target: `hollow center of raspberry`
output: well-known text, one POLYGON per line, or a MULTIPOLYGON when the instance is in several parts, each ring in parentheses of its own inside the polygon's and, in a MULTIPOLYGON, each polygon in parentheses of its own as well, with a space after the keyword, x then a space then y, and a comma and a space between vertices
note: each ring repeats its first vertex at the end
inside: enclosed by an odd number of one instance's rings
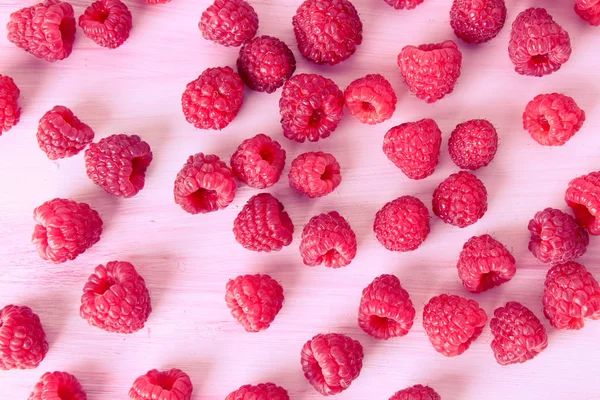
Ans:
POLYGON ((176 381, 176 377, 167 374, 161 373, 163 374, 160 374, 155 384, 159 386, 165 390, 170 391, 173 387, 176 381))
POLYGON ((499 272, 493 271, 491 272, 485 273, 481 276, 480 285, 484 290, 487 289, 494 287, 499 276, 499 272))
POLYGON ((571 205, 576 219, 581 226, 587 227, 591 225, 595 222, 595 217, 589 212, 588 208, 580 204, 571 205))
POLYGON ((69 386, 63 385, 59 385, 58 389, 57 390, 57 395, 59 399, 64 400, 77 400, 77 398, 74 394, 69 386))
POLYGON ((376 315, 371 315, 369 320, 369 324, 374 328, 379 331, 382 331, 393 330, 397 322, 391 319, 385 317, 381 317, 376 315))
POLYGON ((218 196, 217 192, 213 190, 209 190, 201 188, 189 195, 187 197, 192 207, 197 211, 215 210, 215 205, 218 200, 218 196))
POLYGON ((326 181, 332 180, 333 176, 333 172, 331 167, 330 169, 330 165, 325 168, 325 170, 321 176, 321 180, 326 181))
POLYGON ((550 125, 548 121, 545 116, 541 116, 538 121, 539 126, 546 132, 550 131, 550 125))
POLYGON ((325 253, 322 257, 323 261, 324 262, 328 265, 333 263, 337 258, 339 256, 339 252, 338 251, 334 249, 331 249, 325 253))
POLYGON ((136 157, 131 160, 132 171, 129 177, 129 181, 137 188, 143 187, 144 183, 145 175, 148 165, 147 160, 141 157, 136 157))
POLYGON ((95 291, 98 295, 102 295, 106 293, 115 283, 115 282, 109 279, 103 279, 103 280, 99 282, 97 287, 96 287, 95 291))
POLYGON ((259 157, 260 155, 261 159, 269 163, 270 164, 272 164, 275 158, 272 150, 268 147, 263 147, 259 152, 259 157))
POLYGON ((308 124, 312 127, 318 127, 321 123, 321 121, 324 115, 324 113, 322 109, 314 109, 310 117, 308 124))
POLYGON ((375 107, 370 103, 365 101, 362 101, 361 104, 361 108, 363 112, 367 112, 370 113, 375 111, 375 107))
POLYGON ((110 14, 109 10, 103 9, 95 9, 92 15, 92 19, 98 22, 103 24, 108 18, 110 14))
POLYGON ((545 64, 548 63, 549 59, 548 55, 546 54, 539 54, 531 57, 530 62, 531 63, 535 65, 545 64))
POLYGON ((75 34, 75 28, 73 24, 69 22, 66 18, 64 18, 59 26, 59 30, 61 34, 61 38, 62 42, 68 46, 72 44, 75 34))

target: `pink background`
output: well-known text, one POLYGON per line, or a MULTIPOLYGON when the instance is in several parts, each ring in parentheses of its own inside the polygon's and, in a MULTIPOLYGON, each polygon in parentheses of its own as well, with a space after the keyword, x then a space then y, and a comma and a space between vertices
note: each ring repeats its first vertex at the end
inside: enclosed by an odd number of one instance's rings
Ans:
MULTIPOLYGON (((2 399, 25 399, 38 379, 45 371, 62 370, 76 374, 91 399, 124 399, 133 380, 150 369, 181 368, 192 377, 195 399, 221 399, 243 384, 272 381, 288 389, 291 399, 320 398, 303 377, 298 356, 303 343, 319 332, 343 332, 362 342, 366 354, 361 375, 339 399, 387 399, 396 391, 417 383, 432 385, 444 399, 599 399, 600 322, 589 322, 581 332, 559 332, 549 326, 540 309, 546 268, 527 251, 527 223, 534 213, 548 206, 565 209, 563 195, 569 179, 599 168, 598 111, 600 31, 577 18, 570 1, 508 1, 508 23, 494 41, 475 48, 459 43, 464 56, 463 71, 453 94, 431 106, 410 95, 400 76, 395 57, 404 45, 455 39, 448 22, 449 0, 428 0, 413 11, 396 11, 380 0, 355 0, 364 25, 364 41, 353 58, 335 67, 315 67, 299 57, 290 21, 300 1, 252 1, 260 20, 259 34, 275 35, 289 44, 298 59, 297 72, 317 72, 335 80, 341 88, 367 73, 380 72, 390 80, 399 98, 394 118, 374 127, 362 125, 347 115, 331 137, 315 144, 290 142, 281 135, 278 110, 279 95, 247 91, 243 108, 233 123, 221 132, 198 131, 184 120, 179 103, 184 86, 209 66, 235 65, 238 49, 217 46, 203 39, 196 24, 209 1, 176 0, 163 6, 147 6, 140 0, 126 0, 134 16, 134 30, 125 45, 116 50, 102 49, 78 31, 74 51, 67 60, 51 64, 23 52, 0 35, 0 73, 12 76, 21 90, 22 120, 18 126, 0 138, 0 306, 12 303, 30 306, 39 314, 47 332, 51 352, 37 370, 0 372, 2 399), (263 131, 281 142, 288 152, 288 163, 301 152, 321 150, 333 153, 342 166, 343 184, 327 197, 311 201, 289 189, 286 175, 269 191, 282 201, 296 225, 294 243, 280 252, 266 255, 247 251, 236 243, 231 231, 233 219, 255 190, 241 185, 233 203, 226 210, 208 215, 188 215, 173 202, 173 179, 189 155, 197 152, 214 153, 227 160, 241 140, 263 131), (456 124, 472 118, 488 118, 497 128, 502 142, 493 164, 476 173, 489 190, 489 211, 480 222, 461 231, 433 217, 431 235, 419 250, 405 254, 387 252, 375 239, 371 228, 376 211, 387 201, 406 194, 418 196, 430 207, 432 191, 446 176, 458 170, 446 153, 447 138, 456 124), (533 310, 548 328, 549 346, 539 357, 523 365, 500 367, 493 358, 489 326, 466 354, 451 360, 433 351, 422 328, 421 313, 430 296, 449 292, 478 300, 488 314, 507 301, 519 301, 533 310), (37 122, 45 111, 58 104, 67 106, 94 129, 97 139, 116 133, 138 134, 151 145, 155 157, 148 171, 146 187, 134 198, 124 199, 108 195, 86 178, 82 154, 56 163, 48 160, 35 141, 37 122), (145 279, 152 295, 153 311, 145 329, 128 337, 91 328, 78 314, 80 295, 85 281, 96 265, 113 260, 130 260, 145 279), (75 261, 55 266, 40 259, 30 241, 33 208, 52 197, 66 197, 91 204, 106 222, 101 241, 75 261), (544 6, 571 35, 573 56, 559 72, 541 79, 517 75, 506 55, 510 24, 519 12, 532 5, 544 6), (357 310, 362 288, 381 273, 397 274, 418 309, 415 324, 408 336, 383 342, 368 337, 357 327, 357 310), (440 163, 434 175, 423 181, 409 181, 381 152, 383 134, 394 125, 427 117, 435 119, 445 135, 440 163), (223 299, 226 280, 245 273, 268 273, 283 284, 287 302, 269 330, 249 335, 231 317, 223 299), (311 216, 335 209, 349 220, 359 239, 358 255, 351 265, 339 270, 304 267, 298 251, 300 231, 311 216), (475 297, 464 291, 454 265, 463 243, 473 235, 489 233, 507 245, 517 259, 518 273, 510 283, 475 297), (521 112, 536 94, 556 91, 572 96, 588 115, 582 130, 563 148, 538 146, 521 127, 521 112)), ((598 238, 592 238, 587 254, 579 260, 600 279, 598 238)), ((30 2, 6 0, 0 6, 0 23, 5 24, 11 12, 30 2)), ((78 17, 90 1, 72 1, 78 17)))

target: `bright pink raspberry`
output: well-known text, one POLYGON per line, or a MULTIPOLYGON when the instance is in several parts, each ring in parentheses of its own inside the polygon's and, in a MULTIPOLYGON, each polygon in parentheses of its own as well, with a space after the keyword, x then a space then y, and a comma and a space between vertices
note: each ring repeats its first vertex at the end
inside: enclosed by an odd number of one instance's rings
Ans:
POLYGON ((227 47, 237 47, 250 40, 256 35, 259 23, 257 14, 252 6, 246 0, 215 0, 202 14, 199 24, 199 28, 202 34, 205 39, 227 47))
POLYGON ((424 1, 425 0, 384 0, 387 4, 398 10, 406 9, 408 10, 413 9, 424 1))
POLYGON ((45 357, 48 351, 48 345, 45 332, 38 316, 29 307, 12 305, 8 305, 0 310, 0 370, 25 369, 33 369, 37 367, 45 357))
POLYGON ((54 160, 73 156, 80 152, 93 141, 94 133, 91 128, 76 117, 71 110, 63 106, 56 106, 51 110, 46 112, 39 122, 37 134, 37 139, 39 147, 47 155, 49 159, 54 160))
POLYGON ((44 374, 36 384, 33 391, 27 400, 49 400, 53 399, 76 400, 87 400, 87 396, 81 385, 76 377, 66 372, 55 372, 48 372, 44 374))
POLYGON ((346 89, 344 93, 345 100, 345 104, 351 115, 363 123, 371 125, 380 123, 391 118, 396 108, 397 97, 389 81, 379 74, 371 74, 353 81, 346 89))
POLYGON ((582 226, 586 228, 590 235, 600 235, 600 218, 596 218, 600 215, 600 172, 593 172, 586 175, 573 179, 569 184, 565 196, 566 203, 573 211, 577 222, 582 226))
POLYGON ((531 134, 532 138, 542 145, 551 146, 562 146, 579 131, 585 120, 585 112, 581 110, 572 98, 558 93, 538 95, 531 101, 527 105, 523 115, 523 127, 531 134))
POLYGON ((303 346, 301 354, 301 362, 303 371, 306 378, 316 391, 325 396, 338 394, 347 389, 360 374, 364 355, 362 345, 348 336, 335 333, 317 334, 303 346))
POLYGON ((149 371, 145 374, 138 377, 134 382, 128 394, 130 400, 191 400, 192 397, 193 387, 190 377, 180 369, 173 368, 165 371, 159 371, 155 369, 149 371))
POLYGON ((487 191, 483 183, 474 175, 465 171, 461 171, 451 175, 438 186, 434 192, 432 205, 433 213, 447 223, 462 228, 473 224, 483 217, 487 209, 487 191))
POLYGON ((337 188, 342 181, 342 177, 340 171, 340 166, 332 154, 320 152, 308 152, 298 156, 292 163, 289 174, 289 181, 291 187, 300 193, 312 198, 321 197, 327 195, 337 188))
POLYGON ((587 21, 590 25, 595 26, 600 26, 600 0, 577 0, 575 4, 575 11, 583 20, 587 21))
POLYGON ((456 36, 467 43, 480 44, 488 41, 496 37, 504 25, 506 20, 507 10, 504 0, 488 0, 484 1, 474 0, 454 0, 450 12, 450 24, 456 36))
POLYGON ((254 188, 264 189, 273 185, 278 182, 285 164, 286 158, 286 152, 277 141, 272 140, 269 136, 263 134, 259 134, 251 138, 243 141, 232 156, 230 161, 231 167, 236 178, 254 188))
POLYGON ((252 385, 245 385, 236 390, 228 395, 224 400, 288 400, 290 399, 287 391, 283 388, 269 382, 264 384, 252 385))
POLYGON ((8 76, 0 74, 0 137, 4 131, 8 131, 20 121, 21 109, 18 103, 18 100, 21 92, 14 82, 13 79, 8 76))
POLYGON ((128 39, 132 26, 132 16, 126 4, 119 0, 98 0, 91 4, 79 18, 79 25, 82 29, 85 35, 101 46, 113 49, 119 47, 128 39))
POLYGON ((487 165, 493 160, 498 148, 498 136, 495 128, 489 121, 482 119, 476 119, 467 121, 456 126, 450 137, 448 144, 448 149, 451 157, 455 164, 461 168, 465 169, 476 170, 487 165))
POLYGON ((323 264, 327 267, 336 268, 347 266, 356 257, 357 245, 356 236, 349 223, 338 212, 334 212, 325 213, 312 217, 303 229, 300 247, 300 252, 305 265, 311 266, 315 266, 323 264))
POLYGON ((419 384, 402 390, 395 393, 389 400, 441 400, 440 396, 435 390, 428 386, 424 386, 419 384))
POLYGON ((430 233, 429 212, 427 208, 422 201, 412 196, 402 196, 388 203, 380 210, 376 214, 373 227, 377 240, 387 249, 391 251, 398 251, 403 252, 416 250, 425 240, 430 233))

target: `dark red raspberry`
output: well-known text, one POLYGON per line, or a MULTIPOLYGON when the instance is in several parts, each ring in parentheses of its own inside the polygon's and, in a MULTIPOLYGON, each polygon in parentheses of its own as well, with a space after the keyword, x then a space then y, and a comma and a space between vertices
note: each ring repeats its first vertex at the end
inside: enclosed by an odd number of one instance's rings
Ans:
POLYGON ((473 224, 483 217, 487 210, 487 191, 483 183, 474 175, 465 171, 461 171, 451 175, 438 186, 434 192, 433 197, 432 207, 434 214, 447 223, 462 228, 473 224))
POLYGON ((377 239, 385 248, 391 251, 398 251, 403 252, 416 250, 425 240, 430 233, 429 214, 428 210, 422 201, 412 196, 402 196, 384 205, 382 209, 378 211, 375 217, 373 228, 377 239))
POLYGON ((344 114, 344 95, 338 87, 332 80, 316 74, 296 74, 284 84, 281 98, 279 103, 283 133, 286 138, 302 143, 306 140, 313 142, 329 137, 337 127, 344 114))
POLYGON ((230 161, 231 167, 236 178, 254 188, 263 189, 271 186, 278 182, 285 164, 286 156, 286 152, 277 141, 272 140, 269 136, 263 134, 259 134, 251 138, 243 141, 232 156, 230 161))
POLYGON ((253 7, 247 2, 243 0, 215 0, 202 14, 199 24, 199 28, 204 38, 224 46, 231 47, 235 47, 239 46, 253 38, 256 34, 258 29, 258 17, 253 7))
POLYGON ((296 61, 293 53, 285 43, 277 38, 268 36, 261 36, 253 39, 248 42, 241 48, 237 62, 237 67, 238 73, 243 81, 250 89, 261 92, 272 93, 284 84, 292 75, 296 68, 296 61))
POLYGON ((558 93, 542 94, 537 96, 531 101, 527 105, 523 115, 523 127, 531 134, 532 138, 542 145, 551 146, 563 146, 581 128, 585 120, 585 112, 579 108, 572 98, 558 93))
POLYGON ((515 67, 516 72, 523 75, 540 76, 550 74, 558 70, 563 64, 569 60, 572 51, 569 34, 557 23, 553 19, 544 8, 529 8, 519 14, 513 23, 508 48, 509 56, 515 67))
POLYGON ((384 0, 386 3, 396 9, 406 9, 408 10, 413 9, 424 1, 425 0, 384 0))
POLYGON ((93 142, 85 152, 85 164, 88 177, 97 185, 102 188, 108 193, 127 198, 133 197, 144 187, 146 172, 153 158, 149 144, 136 135, 115 134, 100 140, 97 144, 93 142))
POLYGON ((342 180, 340 172, 340 166, 332 154, 320 152, 310 152, 299 155, 292 163, 289 174, 290 186, 297 191, 311 198, 321 197, 330 193, 338 187, 342 180))
POLYGON ((94 133, 91 128, 76 117, 71 110, 63 106, 56 106, 51 110, 46 112, 39 122, 37 137, 38 144, 41 150, 45 152, 49 159, 54 160, 73 156, 82 151, 85 147, 91 143, 94 137, 94 133))
POLYGON ((233 231, 237 242, 241 244, 245 249, 256 251, 263 251, 267 252, 280 250, 291 243, 294 230, 294 226, 287 212, 284 211, 284 207, 275 197, 268 193, 261 193, 261 194, 251 197, 238 215, 234 221, 233 231))
POLYGON ((74 259, 99 241, 102 230, 103 222, 98 213, 85 203, 79 203, 66 199, 56 198, 44 203, 35 209, 33 215, 36 223, 32 237, 32 241, 36 246, 41 258, 56 263, 61 263, 74 259))
POLYGON ((46 335, 39 318, 29 307, 12 305, 8 305, 0 310, 0 370, 23 369, 32 369, 37 367, 45 357, 48 351, 48 344, 46 340, 46 335))
POLYGON ((416 385, 397 392, 388 400, 441 400, 440 395, 433 389, 431 387, 419 385, 416 385))
POLYGON ((81 385, 76 377, 66 372, 46 372, 36 384, 33 391, 27 400, 48 400, 52 399, 79 400, 87 400, 87 396, 81 385))
POLYGON ((590 25, 595 26, 600 26, 600 0, 577 0, 575 6, 575 11, 583 20, 587 21, 590 25))
POLYGON ((327 267, 334 268, 338 268, 346 266, 353 260, 356 255, 357 247, 356 235, 347 221, 338 213, 334 211, 333 212, 325 213, 312 217, 303 229, 300 247, 300 251, 305 265, 311 266, 315 266, 323 264, 327 267))
POLYGON ((460 355, 468 349, 473 341, 480 336, 487 321, 487 315, 477 302, 459 296, 442 294, 434 297, 428 302, 423 311, 423 325, 426 333, 435 350, 448 357, 452 357, 460 355))
POLYGON ((303 346, 301 354, 301 362, 304 375, 311 385, 321 394, 327 396, 341 393, 351 385, 352 381, 358 378, 361 371, 364 354, 362 345, 357 341, 343 334, 329 333, 316 335, 303 346))
POLYGON ((283 306, 284 294, 282 286, 268 275, 249 275, 239 276, 227 282, 225 300, 227 305, 231 310, 232 315, 244 328, 248 332, 257 332, 268 329, 283 306))
POLYGON ((18 100, 21 92, 14 82, 13 79, 8 76, 0 74, 0 137, 4 131, 8 131, 20 121, 21 109, 18 103, 18 100))
POLYGON ((500 285, 507 282, 512 279, 516 272, 515 263, 515 259, 503 244, 486 234, 481 236, 475 236, 469 239, 465 244, 460 254, 457 266, 459 276, 465 288, 473 293, 479 293, 500 285))
POLYGON ((506 20, 507 10, 504 0, 488 0, 484 1, 476 0, 454 0, 450 12, 450 24, 456 36, 467 43, 478 44, 486 42, 496 37, 504 25, 506 20))
POLYGON ((174 195, 175 203, 181 206, 182 209, 191 214, 206 213, 213 212, 227 207, 233 200, 235 196, 237 186, 231 170, 228 166, 215 155, 204 155, 202 152, 189 157, 183 167, 177 175, 174 185, 174 195))
POLYGON ((565 197, 566 203, 573 211, 577 222, 582 226, 586 228, 590 235, 600 235, 600 219, 596 217, 600 215, 600 172, 592 172, 592 173, 573 179, 569 184, 565 197))
POLYGON ((76 23, 72 6, 68 3, 57 0, 45 0, 44 2, 28 7, 23 8, 11 14, 9 23, 7 24, 8 40, 20 48, 39 58, 52 62, 65 59, 71 54, 76 32, 76 23))
POLYGON ((434 171, 438 163, 441 144, 441 131, 433 119, 423 119, 416 122, 410 122, 401 124, 390 129, 385 135, 383 145, 383 150, 389 160, 393 162, 409 179, 423 179, 431 175, 434 171))
POLYGON ((98 0, 90 5, 79 18, 79 25, 82 29, 85 35, 101 46, 113 49, 119 47, 128 39, 132 26, 132 16, 127 6, 119 0, 98 0))
POLYGON ((129 392, 129 400, 191 400, 192 397, 193 387, 190 377, 184 372, 178 369, 174 368, 166 371, 159 371, 155 369, 149 371, 135 380, 129 392))
POLYGON ((458 167, 465 169, 476 170, 487 165, 493 160, 498 148, 498 136, 495 128, 489 121, 482 119, 477 119, 464 122, 456 126, 452 133, 448 143, 448 147, 451 158, 458 167))
POLYGON ((494 338, 491 345, 495 358, 500 365, 506 365, 522 363, 532 359, 544 350, 548 344, 547 334, 543 325, 533 312, 518 302, 508 302, 502 307, 497 308, 494 313, 494 317, 490 320, 490 327, 494 338))
POLYGON ((229 67, 207 68, 196 80, 187 84, 186 88, 182 96, 182 109, 187 121, 199 129, 206 129, 221 130, 230 124, 237 115, 243 103, 244 91, 244 85, 240 77, 229 67))
POLYGON ((225 400, 289 400, 289 395, 285 389, 269 382, 269 383, 254 385, 245 385, 228 395, 225 400))
POLYGON ((461 72, 462 55, 455 42, 450 40, 435 44, 424 44, 417 47, 410 45, 404 47, 398 56, 398 64, 402 74, 410 90, 419 98, 426 101, 428 103, 432 103, 442 98, 453 91, 455 84, 459 77, 461 72))
POLYGON ((151 299, 144 280, 137 272, 133 265, 129 262, 111 261, 105 265, 98 265, 88 279, 83 289, 81 300, 80 314, 83 319, 87 320, 89 324, 110 332, 130 334, 142 329, 151 312, 151 299))
POLYGON ((529 249, 536 258, 544 263, 558 264, 573 261, 581 256, 586 252, 589 241, 589 237, 587 231, 582 227, 580 227, 572 216, 557 209, 548 208, 537 213, 529 223, 528 228, 531 233, 531 238, 529 244, 529 249))
POLYGON ((544 315, 556 329, 571 330, 578 330, 584 328, 584 319, 588 318, 594 320, 600 320, 600 287, 597 281, 587 270, 583 265, 575 262, 570 262, 554 266, 547 272, 543 297, 544 315))
POLYGON ((363 26, 357 11, 351 2, 347 0, 306 0, 299 6, 293 19, 294 31, 300 53, 307 59, 317 64, 335 65, 349 58, 356 50, 357 46, 361 44, 363 26))
POLYGON ((396 108, 397 97, 390 83, 381 74, 371 74, 353 81, 346 89, 344 93, 345 100, 345 104, 351 115, 363 123, 372 125, 380 123, 391 118, 396 108))

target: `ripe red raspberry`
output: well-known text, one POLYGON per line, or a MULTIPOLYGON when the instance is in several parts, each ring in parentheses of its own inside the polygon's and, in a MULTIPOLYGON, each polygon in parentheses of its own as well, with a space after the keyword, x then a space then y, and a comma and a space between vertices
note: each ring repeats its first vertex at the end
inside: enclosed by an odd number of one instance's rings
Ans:
POLYGON ((182 109, 187 121, 199 129, 206 129, 221 130, 230 124, 237 115, 243 103, 244 85, 240 77, 229 67, 207 68, 196 80, 187 84, 186 88, 182 96, 182 109))
POLYGON ((540 76, 550 74, 558 70, 563 64, 569 60, 572 51, 569 34, 542 8, 529 8, 518 15, 512 25, 508 50, 509 56, 515 67, 516 72, 523 75, 540 76))
POLYGON ((300 53, 307 59, 317 64, 335 65, 349 58, 356 50, 357 46, 361 44, 363 26, 357 11, 351 2, 347 0, 306 0, 299 6, 293 19, 294 31, 300 53))
POLYGON ((456 126, 452 133, 448 143, 448 147, 451 158, 458 167, 465 169, 476 170, 487 165, 493 160, 498 148, 498 136, 495 128, 489 121, 482 119, 476 119, 467 121, 456 126))
POLYGON ((357 341, 343 334, 329 333, 316 335, 303 346, 301 354, 301 362, 304 375, 311 385, 321 394, 325 396, 338 394, 347 389, 360 374, 364 355, 362 345, 357 341))
POLYGON ((88 177, 97 185, 110 194, 127 198, 133 197, 144 187, 146 172, 153 158, 149 144, 136 135, 115 134, 100 140, 97 144, 93 142, 85 152, 85 164, 88 177))
POLYGON ((600 0, 577 0, 575 6, 575 11, 583 20, 587 21, 590 25, 595 26, 600 26, 600 0))
POLYGON ((433 119, 423 119, 416 122, 410 122, 401 124, 390 129, 385 135, 383 145, 383 150, 389 160, 393 162, 408 178, 417 180, 426 178, 433 173, 438 163, 441 144, 441 131, 433 119))
POLYGON ((82 151, 85 147, 91 143, 94 137, 94 133, 91 128, 76 117, 71 110, 63 106, 56 106, 51 110, 46 112, 39 122, 37 137, 38 144, 41 150, 52 160, 69 157, 77 154, 82 151))
POLYGON ((584 328, 584 319, 588 318, 594 320, 600 320, 600 287, 597 281, 587 270, 583 265, 575 262, 569 262, 554 266, 547 272, 543 297, 544 315, 556 329, 571 330, 578 330, 584 328))
POLYGON ((340 170, 340 166, 332 154, 320 152, 309 152, 300 155, 292 162, 289 175, 290 186, 297 191, 311 198, 321 197, 330 193, 338 187, 342 180, 340 170))
POLYGON ((430 233, 429 214, 428 210, 422 201, 412 196, 402 196, 388 203, 380 210, 376 214, 373 228, 377 239, 387 250, 404 252, 416 250, 425 240, 430 233))
POLYGON ((573 211, 577 222, 582 226, 586 228, 590 235, 600 235, 600 218, 596 218, 600 215, 600 172, 592 172, 592 173, 573 179, 569 184, 565 197, 566 203, 573 211))
POLYGON ((46 335, 39 318, 29 307, 12 305, 8 305, 0 310, 0 370, 23 369, 32 369, 37 367, 45 357, 48 351, 48 344, 46 340, 46 335))
POLYGON ((473 224, 483 217, 487 209, 487 191, 483 183, 474 175, 465 171, 461 171, 451 175, 438 186, 434 192, 433 197, 432 208, 435 215, 442 219, 446 223, 463 228, 473 224))
POLYGON ((36 223, 32 237, 32 241, 36 246, 41 258, 56 263, 61 263, 74 259, 99 241, 102 232, 103 222, 98 213, 85 203, 79 203, 66 199, 55 198, 44 203, 34 210, 33 216, 36 223))
POLYGON ((127 6, 119 0, 98 0, 90 5, 79 18, 79 24, 85 35, 101 46, 113 49, 119 47, 128 39, 132 26, 132 16, 127 6))
POLYGON ((408 10, 413 9, 424 1, 425 0, 384 0, 387 4, 398 10, 401 9, 406 9, 408 10))
POLYGON ((75 376, 65 372, 46 372, 36 384, 33 391, 27 400, 42 400, 57 399, 80 400, 87 400, 87 396, 81 385, 75 376))
POLYGON ((487 315, 477 302, 459 296, 442 294, 434 297, 428 302, 423 311, 423 325, 426 333, 435 350, 448 357, 452 357, 460 355, 468 349, 473 341, 480 336, 487 321, 487 315))
POLYGON ((215 155, 204 155, 202 152, 189 157, 183 167, 177 175, 174 185, 174 195, 175 203, 181 206, 183 210, 191 214, 206 213, 213 212, 227 207, 234 199, 237 186, 231 170, 228 166, 215 155))
POLYGON ((13 79, 8 76, 0 74, 0 137, 4 131, 8 131, 20 121, 21 109, 18 103, 18 100, 21 92, 14 82, 13 79))
POLYGON ((363 123, 371 125, 380 123, 391 118, 396 108, 397 97, 390 83, 381 74, 371 74, 356 80, 351 83, 345 90, 344 94, 345 100, 345 104, 351 115, 363 123))
POLYGON ((507 10, 504 0, 490 0, 486 1, 472 0, 454 0, 450 12, 450 24, 456 36, 467 43, 478 44, 486 42, 496 37, 504 25, 506 20, 507 10))
POLYGON ((304 228, 302 234, 300 249, 304 264, 310 266, 315 266, 323 264, 327 267, 334 268, 338 268, 346 266, 353 260, 356 255, 357 247, 356 235, 347 221, 338 213, 334 211, 328 213, 324 213, 311 218, 304 228))
POLYGON ((460 254, 457 266, 459 276, 465 288, 473 293, 479 293, 500 285, 507 282, 516 274, 515 259, 503 244, 486 234, 481 236, 475 236, 469 239, 465 244, 460 254))
POLYGON ((234 174, 236 178, 254 188, 264 189, 273 185, 278 182, 285 164, 286 156, 286 152, 277 141, 272 140, 269 136, 263 134, 259 134, 251 138, 243 141, 232 156, 230 162, 234 174))
POLYGON ((178 369, 174 368, 166 371, 159 371, 155 369, 149 371, 145 374, 138 377, 134 382, 129 392, 129 400, 191 400, 192 397, 193 387, 190 377, 184 372, 178 369))
POLYGON ((289 395, 285 389, 269 382, 268 383, 255 385, 245 385, 234 391, 227 396, 225 400, 289 400, 289 395))
POLYGON ((132 264, 128 262, 112 261, 105 265, 98 265, 88 279, 83 289, 81 300, 80 314, 83 319, 87 320, 89 324, 110 332, 123 333, 127 334, 142 330, 151 312, 151 299, 144 280, 137 272, 132 264))
POLYGON ((433 389, 431 387, 419 385, 416 385, 397 392, 388 400, 441 400, 440 395, 433 389))
POLYGON ((424 44, 417 47, 410 45, 404 47, 398 56, 398 63, 402 75, 411 91, 419 98, 426 101, 428 103, 432 103, 442 98, 453 91, 456 82, 460 75, 461 71, 462 55, 455 42, 450 40, 435 44, 424 44))
POLYGON ((20 48, 39 58, 52 62, 65 59, 71 54, 76 32, 76 23, 72 6, 68 3, 57 0, 45 0, 44 2, 28 7, 23 8, 11 14, 9 23, 7 24, 8 40, 20 48))
POLYGON ((296 74, 284 84, 281 98, 279 104, 283 133, 286 138, 302 143, 306 140, 313 142, 329 137, 337 127, 344 114, 344 95, 338 87, 332 80, 316 74, 296 74))
POLYGON ((291 243, 294 230, 294 226, 287 212, 284 211, 284 207, 275 197, 268 193, 261 193, 250 198, 234 221, 233 231, 237 242, 241 244, 245 249, 256 251, 263 251, 267 252, 280 250, 291 243))
POLYGON ((527 105, 523 115, 523 127, 531 134, 532 138, 542 145, 551 146, 563 146, 581 128, 585 120, 585 112, 579 108, 572 98, 558 93, 542 94, 537 96, 531 101, 527 105))
POLYGON ((215 0, 202 14, 199 24, 199 28, 204 38, 224 46, 231 47, 237 47, 250 40, 256 35, 258 28, 258 17, 253 7, 247 2, 243 0, 215 0))
POLYGON ((238 73, 243 81, 250 89, 261 92, 272 93, 284 84, 292 75, 296 68, 296 61, 293 53, 285 43, 277 38, 268 36, 263 36, 255 38, 244 44, 240 51, 237 63, 237 67, 238 73))
POLYGON ((231 311, 232 316, 242 325, 247 332, 257 332, 268 329, 283 306, 284 295, 282 286, 268 275, 249 275, 239 276, 227 282, 225 300, 228 307, 231 311))

